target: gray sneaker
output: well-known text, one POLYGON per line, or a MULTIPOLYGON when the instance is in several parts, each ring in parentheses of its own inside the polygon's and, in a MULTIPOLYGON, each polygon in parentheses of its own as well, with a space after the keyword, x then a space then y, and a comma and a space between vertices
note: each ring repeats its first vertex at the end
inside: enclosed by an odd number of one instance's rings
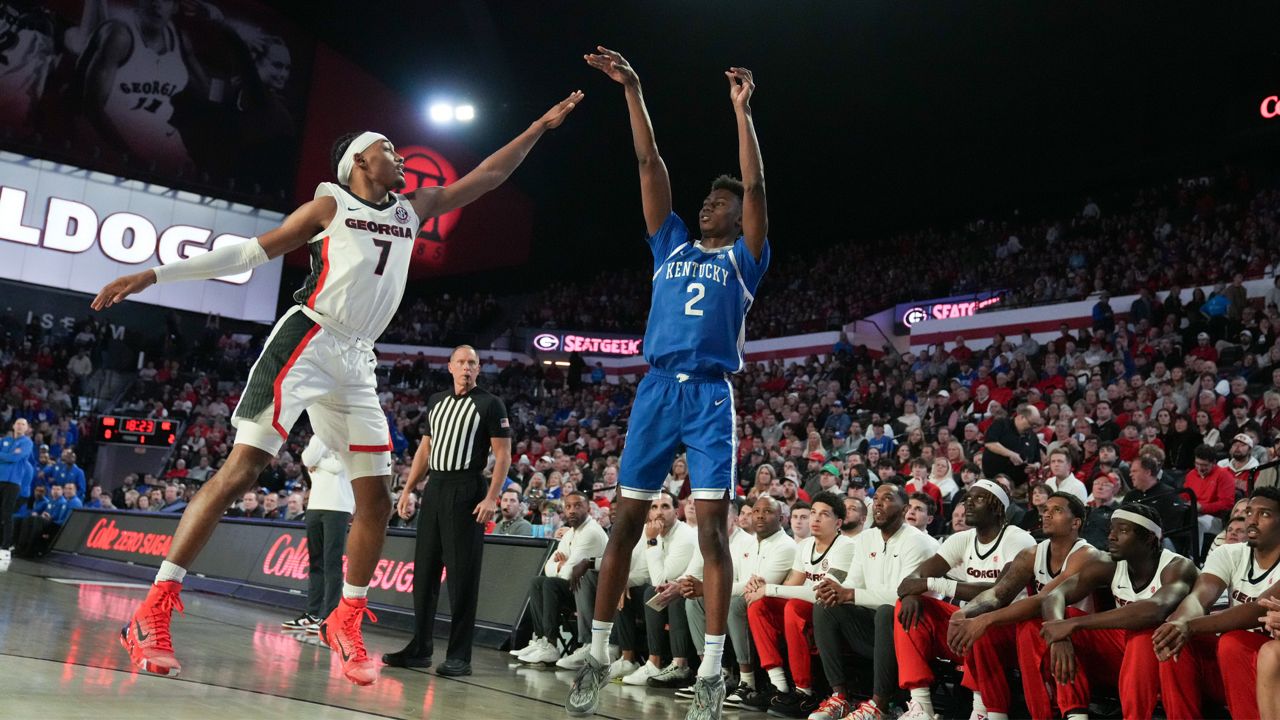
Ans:
POLYGON ((599 703, 601 688, 608 683, 608 667, 602 664, 592 656, 588 656, 585 664, 579 668, 572 685, 565 707, 570 716, 583 717, 593 715, 599 703))
POLYGON ((694 691, 694 700, 684 720, 720 720, 726 695, 725 681, 722 675, 718 674, 712 678, 698 677, 693 687, 694 691))

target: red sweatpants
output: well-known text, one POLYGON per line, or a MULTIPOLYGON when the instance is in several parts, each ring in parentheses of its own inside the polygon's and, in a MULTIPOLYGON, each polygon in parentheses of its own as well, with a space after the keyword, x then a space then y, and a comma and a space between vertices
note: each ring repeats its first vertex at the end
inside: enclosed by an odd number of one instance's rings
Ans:
POLYGON ((1257 719, 1260 715, 1257 697, 1257 664, 1260 648, 1272 638, 1257 632, 1238 630, 1224 633, 1220 638, 1217 649, 1226 703, 1233 719, 1257 719))
MULTIPOLYGON (((1033 619, 1019 624, 1017 631, 1018 658, 1028 710, 1033 720, 1047 720, 1053 717, 1049 687, 1055 687, 1058 706, 1064 716, 1071 710, 1088 710, 1092 685, 1115 687, 1118 676, 1122 688, 1128 678, 1135 683, 1144 683, 1150 687, 1151 703, 1145 715, 1131 715, 1126 706, 1124 718, 1150 718, 1156 695, 1155 683, 1150 681, 1156 675, 1154 654, 1150 644, 1150 632, 1146 633, 1146 653, 1150 661, 1145 666, 1147 681, 1138 676, 1125 676, 1122 660, 1129 661, 1125 653, 1125 632, 1120 630, 1094 630, 1075 632, 1071 638, 1077 661, 1077 674, 1070 684, 1057 683, 1053 678, 1048 646, 1040 636, 1043 620, 1033 619)), ((1067 617, 1075 617, 1084 613, 1069 607, 1067 617)), ((1135 655, 1133 664, 1138 668, 1145 667, 1135 655)), ((1131 669, 1135 674, 1141 669, 1131 669)))
POLYGON ((802 688, 812 688, 811 656, 813 644, 811 639, 812 629, 813 604, 805 600, 767 597, 749 605, 747 611, 749 626, 763 670, 784 666, 778 641, 785 636, 789 667, 795 686, 802 688))
MULTIPOLYGON (((1219 670, 1218 652, 1219 638, 1213 635, 1200 635, 1192 638, 1177 658, 1158 663, 1162 699, 1168 720, 1193 720, 1203 717, 1202 702, 1204 694, 1219 702, 1224 700, 1222 677, 1219 670)), ((1254 708, 1253 715, 1232 715, 1235 720, 1257 717, 1256 698, 1251 701, 1254 708)), ((1252 697, 1255 689, 1251 684, 1249 692, 1252 697)), ((1225 669, 1231 666, 1224 664, 1225 669)))
POLYGON ((1009 661, 1017 650, 1017 627, 1013 625, 991 626, 972 647, 964 659, 965 669, 965 686, 980 692, 985 707, 991 712, 1008 713, 1010 706, 1010 691, 1008 679, 1009 661))
MULTIPOLYGON (((894 625, 895 651, 897 655, 900 687, 907 690, 931 687, 934 681, 934 674, 929 663, 933 658, 948 658, 958 665, 963 661, 951 651, 946 641, 949 618, 960 608, 930 597, 920 597, 921 609, 918 623, 909 631, 904 629, 899 619, 901 611, 901 600, 895 606, 894 625)), ((976 690, 976 683, 966 673, 964 686, 976 690)))

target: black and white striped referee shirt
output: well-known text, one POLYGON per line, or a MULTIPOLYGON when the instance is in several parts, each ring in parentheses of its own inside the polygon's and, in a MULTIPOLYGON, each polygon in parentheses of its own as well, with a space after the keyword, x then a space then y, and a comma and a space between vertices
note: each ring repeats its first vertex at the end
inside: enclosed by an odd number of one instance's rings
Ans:
POLYGON ((434 473, 474 472, 478 473, 485 468, 490 451, 492 438, 510 438, 512 433, 505 406, 499 398, 477 387, 462 395, 457 395, 451 390, 439 392, 428 398, 425 415, 427 420, 424 436, 431 439, 429 470, 434 473))

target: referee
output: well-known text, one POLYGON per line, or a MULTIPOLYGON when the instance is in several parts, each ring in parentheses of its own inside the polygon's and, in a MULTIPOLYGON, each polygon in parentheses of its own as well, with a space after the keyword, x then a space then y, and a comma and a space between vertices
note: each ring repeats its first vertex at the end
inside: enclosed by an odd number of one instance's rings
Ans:
POLYGON ((415 636, 403 650, 382 656, 384 664, 394 667, 430 667, 432 660, 434 626, 442 568, 447 571, 451 616, 450 635, 445 661, 436 671, 443 676, 469 675, 485 529, 496 509, 499 495, 511 462, 511 430, 505 407, 499 398, 476 386, 480 363, 477 352, 469 345, 460 345, 451 354, 448 368, 453 380, 453 389, 432 395, 425 408, 426 427, 412 464, 408 481, 398 503, 398 513, 407 518, 409 493, 425 477, 429 477, 421 502, 416 539, 414 583, 415 636), (486 488, 482 473, 491 450, 496 459, 491 479, 486 488))

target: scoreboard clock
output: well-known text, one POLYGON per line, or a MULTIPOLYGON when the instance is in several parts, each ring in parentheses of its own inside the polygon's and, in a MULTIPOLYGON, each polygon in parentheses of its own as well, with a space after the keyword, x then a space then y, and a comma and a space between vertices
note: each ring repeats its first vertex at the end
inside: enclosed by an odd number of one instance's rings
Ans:
POLYGON ((101 442, 164 447, 174 446, 179 425, 176 421, 114 416, 105 416, 99 419, 95 439, 101 442))

